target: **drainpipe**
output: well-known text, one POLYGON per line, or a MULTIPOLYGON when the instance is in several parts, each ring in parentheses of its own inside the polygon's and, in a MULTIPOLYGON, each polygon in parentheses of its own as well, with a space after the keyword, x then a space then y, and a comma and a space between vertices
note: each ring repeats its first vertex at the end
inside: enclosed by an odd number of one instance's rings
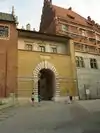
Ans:
POLYGON ((76 60, 75 47, 75 42, 74 41, 70 41, 70 43, 72 43, 70 46, 70 51, 72 64, 74 68, 72 70, 74 73, 74 78, 75 80, 74 81, 76 85, 77 93, 77 94, 80 100, 78 85, 78 77, 77 73, 76 60), (76 83, 75 81, 76 79, 76 83))
POLYGON ((76 68, 76 83, 77 89, 77 93, 79 97, 79 101, 80 99, 80 95, 79 90, 78 77, 78 73, 77 75, 78 70, 77 69, 77 65, 76 68))
POLYGON ((6 55, 4 56, 6 56, 5 61, 5 98, 7 95, 7 89, 6 91, 7 87, 7 68, 8 64, 7 57, 7 49, 5 52, 6 55))

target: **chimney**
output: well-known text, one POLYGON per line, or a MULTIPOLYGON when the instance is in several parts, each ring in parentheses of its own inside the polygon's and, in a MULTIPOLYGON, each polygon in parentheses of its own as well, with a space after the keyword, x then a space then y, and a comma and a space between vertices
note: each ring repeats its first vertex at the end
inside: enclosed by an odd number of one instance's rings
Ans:
POLYGON ((49 1, 52 5, 52 0, 50 0, 49 1))
POLYGON ((23 25, 21 29, 25 30, 23 29, 25 29, 23 25))
POLYGON ((36 31, 34 27, 33 30, 34 31, 36 31))
POLYGON ((92 24, 95 24, 95 22, 96 21, 92 20, 92 24))
POLYGON ((96 23, 95 24, 98 28, 98 23, 96 23))
POLYGON ((96 23, 96 26, 99 27, 99 25, 100 24, 96 23))
POLYGON ((52 4, 52 0, 44 0, 44 4, 48 4, 51 5, 52 4))
POLYGON ((90 21, 91 21, 91 17, 89 16, 86 18, 90 21))
POLYGON ((26 25, 26 30, 30 30, 29 31, 31 30, 31 25, 29 24, 26 25))
POLYGON ((72 7, 69 7, 68 10, 72 10, 72 7))
POLYGON ((15 17, 16 24, 18 27, 19 22, 18 21, 18 16, 15 17))

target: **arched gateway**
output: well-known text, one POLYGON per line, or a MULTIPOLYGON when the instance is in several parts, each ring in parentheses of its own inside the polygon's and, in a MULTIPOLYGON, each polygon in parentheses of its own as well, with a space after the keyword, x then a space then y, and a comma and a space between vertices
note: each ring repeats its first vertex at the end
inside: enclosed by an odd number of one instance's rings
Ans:
MULTIPOLYGON (((43 74, 43 71, 49 73, 51 71, 52 74, 53 72, 55 79, 54 77, 55 85, 53 92, 54 93, 53 96, 54 99, 58 98, 60 94, 59 83, 59 76, 57 71, 55 67, 53 66, 55 65, 53 65, 47 61, 43 61, 38 64, 33 72, 34 80, 34 90, 35 98, 35 102, 39 101, 38 100, 37 97, 38 99, 39 89, 39 85, 38 84, 40 76, 39 75, 41 71, 43 74)), ((50 75, 46 76, 49 77, 49 76, 50 75)))

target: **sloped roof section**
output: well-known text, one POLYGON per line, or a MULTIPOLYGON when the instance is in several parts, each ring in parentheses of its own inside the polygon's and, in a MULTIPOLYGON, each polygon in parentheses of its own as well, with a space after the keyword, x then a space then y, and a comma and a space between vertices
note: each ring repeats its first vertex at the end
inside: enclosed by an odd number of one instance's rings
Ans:
POLYGON ((87 22, 89 21, 85 18, 76 13, 77 12, 72 11, 72 9, 71 8, 67 9, 54 5, 52 5, 53 9, 55 10, 56 16, 61 17, 69 21, 79 24, 86 26, 90 26, 87 22))
POLYGON ((6 21, 15 22, 14 16, 12 14, 4 13, 0 12, 0 20, 2 21, 6 21))

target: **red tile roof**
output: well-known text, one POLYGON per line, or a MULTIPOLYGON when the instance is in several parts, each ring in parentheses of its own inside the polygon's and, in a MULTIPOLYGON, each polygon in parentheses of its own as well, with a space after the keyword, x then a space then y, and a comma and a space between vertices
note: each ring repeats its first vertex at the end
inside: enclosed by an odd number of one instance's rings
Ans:
POLYGON ((52 7, 55 11, 56 16, 59 17, 63 18, 68 21, 71 22, 72 22, 85 26, 91 27, 92 28, 93 24, 97 30, 98 29, 96 25, 94 25, 94 22, 90 20, 90 21, 87 19, 81 16, 77 13, 71 10, 72 9, 67 9, 54 5, 52 5, 52 7))

